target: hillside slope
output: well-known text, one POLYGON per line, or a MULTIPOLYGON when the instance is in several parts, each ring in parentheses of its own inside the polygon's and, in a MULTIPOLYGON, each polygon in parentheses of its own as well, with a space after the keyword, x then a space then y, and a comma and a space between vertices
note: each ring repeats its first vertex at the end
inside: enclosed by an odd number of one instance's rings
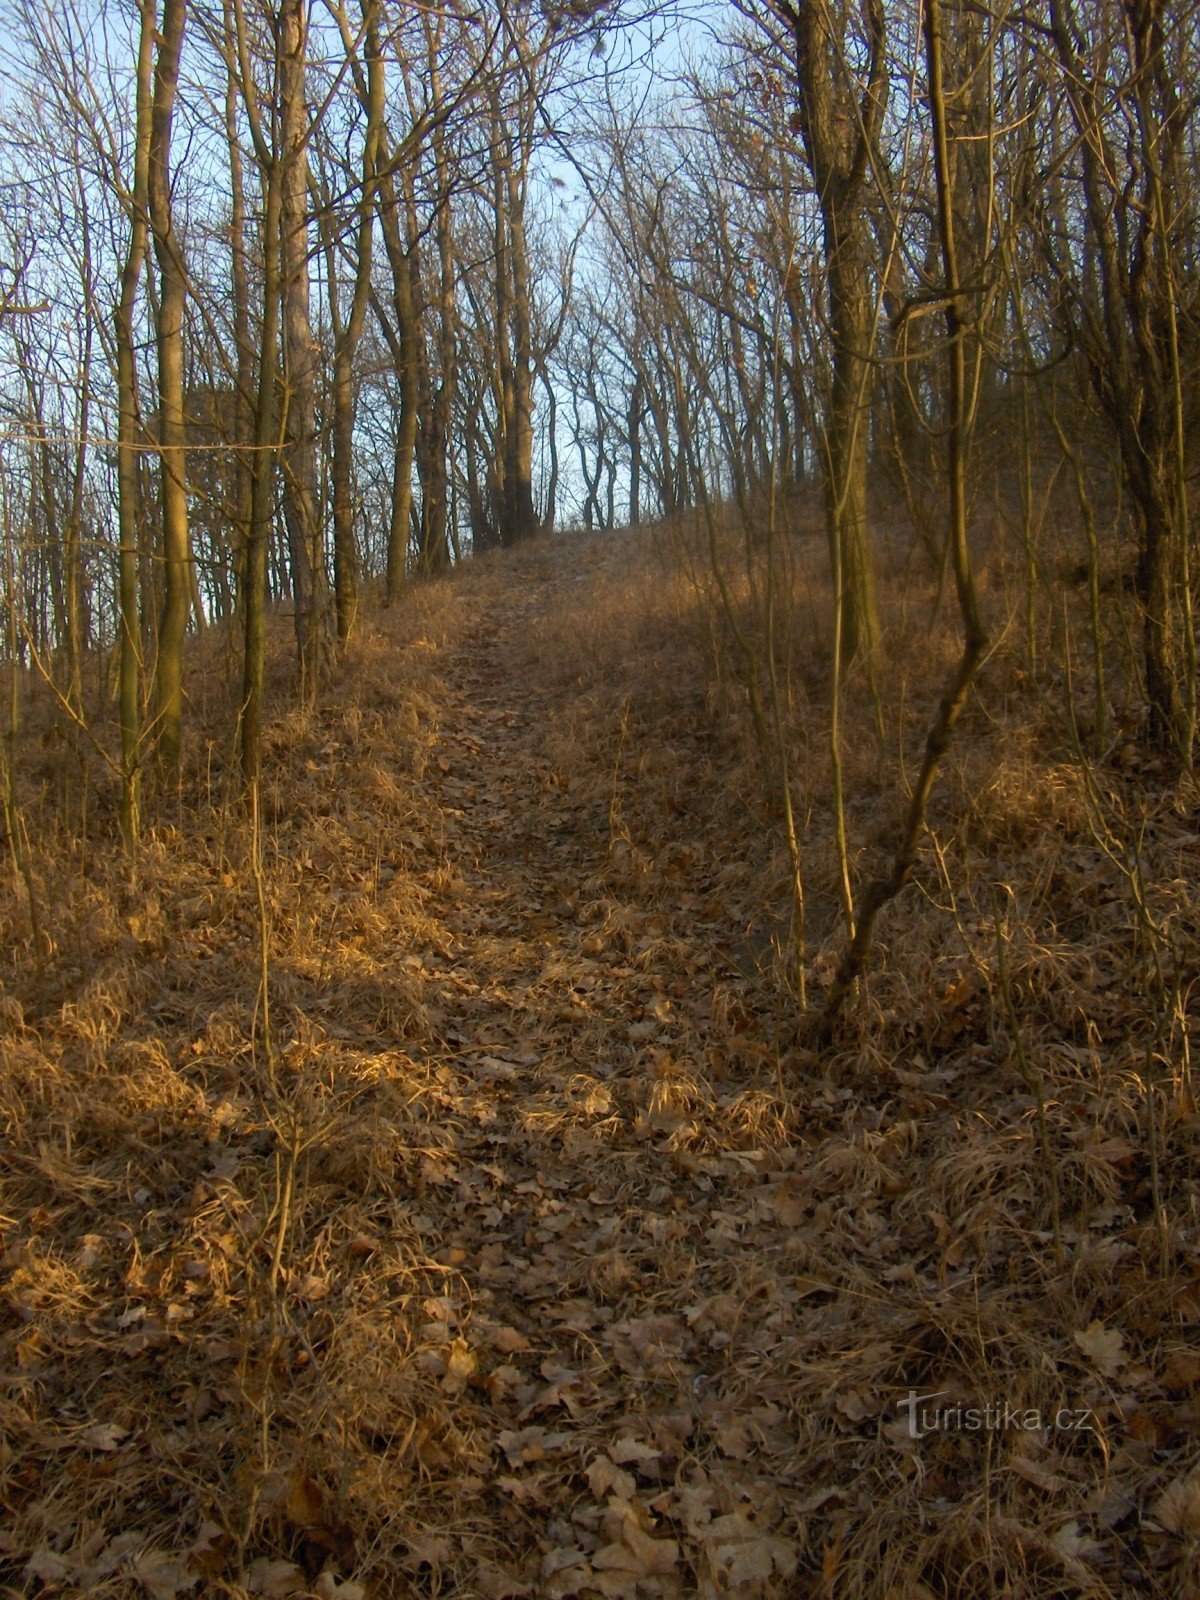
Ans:
MULTIPOLYGON (((326 704, 272 724, 258 855, 238 807, 212 805, 205 776, 160 818, 140 858, 38 856, 50 953, 34 950, 20 885, 5 879, 0 917, 18 955, 0 990, 5 1024, 0 1167, 3 1573, 12 1593, 525 1596, 1175 1595, 1195 1591, 1200 1275, 1193 1216, 1196 1118, 1186 1097, 1172 1112, 1169 1225, 1153 1225, 1135 1081, 1141 1058, 1114 944, 1029 941, 1010 957, 1025 1046, 959 946, 954 914, 915 889, 895 914, 895 964, 912 957, 908 986, 884 976, 869 1026, 820 1059, 794 1044, 793 1009, 771 972, 771 934, 786 906, 779 855, 736 715, 707 690, 696 597, 648 548, 624 539, 561 541, 483 562, 370 618, 326 704), (1054 1182, 1041 1165, 1035 1084, 1046 1102, 1054 1182), (928 1396, 928 1432, 910 1426, 909 1392, 928 1396), (1058 1262, 1048 1194, 1061 1211, 1058 1262)), ((1157 838, 1183 896, 1197 858, 1195 829, 1166 817, 1157 838)), ((1053 871, 1106 880, 1078 823, 1053 871)))

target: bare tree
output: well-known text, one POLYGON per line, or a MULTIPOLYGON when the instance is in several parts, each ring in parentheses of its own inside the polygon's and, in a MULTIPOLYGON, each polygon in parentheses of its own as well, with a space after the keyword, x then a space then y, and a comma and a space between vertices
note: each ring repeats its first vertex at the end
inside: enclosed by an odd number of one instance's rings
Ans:
POLYGON ((282 0, 278 18, 278 113, 282 148, 280 217, 282 290, 283 434, 284 513, 288 529, 295 596, 302 697, 313 699, 327 673, 332 645, 329 590, 317 479, 316 381, 320 351, 312 330, 309 252, 309 143, 311 135, 307 99, 308 0, 282 0))
POLYGON ((840 603, 841 641, 846 657, 872 652, 876 627, 868 527, 868 455, 875 333, 874 247, 866 196, 888 97, 887 26, 883 0, 870 0, 862 9, 863 35, 854 36, 855 9, 843 0, 768 0, 767 8, 747 7, 747 12, 790 52, 797 91, 795 121, 803 140, 822 215, 832 361, 832 383, 825 443, 827 519, 840 603))
MULTIPOLYGON (((339 306, 337 252, 330 207, 325 207, 324 220, 330 310, 334 339, 331 402, 335 605, 338 637, 343 643, 352 633, 358 610, 359 563, 355 537, 352 496, 354 441, 355 356, 362 336, 371 282, 372 248, 384 114, 385 82, 379 30, 378 4, 368 0, 361 19, 366 71, 358 75, 366 119, 363 142, 361 178, 357 195, 353 280, 345 314, 339 306)), ((337 19, 346 54, 353 55, 356 45, 344 6, 338 8, 337 19)))
POLYGON ((1195 630, 1192 616, 1187 495, 1187 391, 1181 329, 1196 327, 1200 289, 1179 271, 1196 239, 1195 181, 1186 159, 1195 103, 1182 92, 1200 60, 1193 17, 1147 0, 1110 0, 1082 21, 1072 0, 1049 0, 1049 31, 1079 144, 1084 230, 1082 257, 1070 235, 1065 240, 1044 207, 1042 236, 1099 402, 1120 445, 1122 471, 1137 521, 1139 594, 1143 621, 1143 653, 1152 740, 1191 766, 1196 731, 1197 697, 1195 630))
POLYGON ((140 804, 140 709, 141 645, 138 569, 139 519, 138 446, 140 431, 135 347, 137 302, 147 252, 152 83, 155 21, 153 0, 140 0, 135 99, 135 133, 133 165, 128 197, 129 238, 123 268, 115 324, 119 416, 117 460, 119 539, 119 710, 121 737, 121 829, 126 848, 132 848, 138 836, 140 804))
POLYGON ((170 775, 178 766, 181 751, 183 694, 183 645, 191 603, 191 562, 185 470, 184 373, 184 315, 187 291, 182 245, 172 209, 171 143, 187 0, 164 0, 155 62, 148 158, 148 209, 160 283, 156 322, 156 343, 159 373, 158 394, 159 443, 162 455, 161 490, 165 603, 159 624, 155 692, 156 742, 162 769, 170 775))

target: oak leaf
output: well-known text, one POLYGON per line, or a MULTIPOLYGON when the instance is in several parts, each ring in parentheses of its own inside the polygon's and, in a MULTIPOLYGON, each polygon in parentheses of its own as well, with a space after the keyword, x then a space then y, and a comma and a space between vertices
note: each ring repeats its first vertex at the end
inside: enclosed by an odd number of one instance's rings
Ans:
POLYGON ((1120 1367, 1126 1364, 1128 1358, 1125 1352, 1123 1336, 1119 1330, 1106 1328, 1104 1324, 1094 1320, 1085 1330, 1075 1332, 1074 1341, 1100 1373, 1107 1377, 1115 1377, 1120 1367))

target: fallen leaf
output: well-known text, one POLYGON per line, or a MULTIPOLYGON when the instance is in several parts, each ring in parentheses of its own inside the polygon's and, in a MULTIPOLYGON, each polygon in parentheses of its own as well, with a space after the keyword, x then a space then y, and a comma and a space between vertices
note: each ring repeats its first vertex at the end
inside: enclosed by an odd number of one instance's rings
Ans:
POLYGON ((531 1593, 528 1584, 488 1562, 480 1562, 475 1569, 474 1580, 474 1590, 481 1600, 519 1600, 531 1593))
POLYGON ((25 1570, 26 1576, 47 1585, 63 1582, 71 1576, 71 1569, 61 1557, 47 1549, 41 1547, 32 1554, 26 1564, 25 1570))
POLYGON ((619 1500, 628 1501, 632 1499, 636 1489, 636 1482, 632 1475, 613 1463, 607 1456, 598 1455, 587 1468, 586 1475, 593 1493, 599 1501, 613 1493, 619 1500))
POLYGON ((316 1579, 313 1590, 317 1600, 363 1600, 366 1592, 364 1585, 356 1582, 338 1580, 332 1572, 324 1571, 316 1579))
POLYGON ((134 1574, 153 1600, 175 1600, 176 1596, 188 1592, 200 1582, 200 1575, 187 1572, 187 1559, 164 1552, 146 1551, 138 1556, 131 1565, 134 1574))
POLYGON ((440 1533, 431 1530, 409 1537, 406 1541, 407 1550, 405 1565, 411 1567, 419 1567, 426 1566, 436 1571, 449 1562, 452 1554, 452 1547, 449 1538, 440 1533))
POLYGON ((455 1394, 461 1391, 477 1370, 477 1361, 466 1340, 458 1336, 452 1343, 446 1363, 442 1384, 443 1390, 450 1394, 455 1394))
POLYGON ((1183 1392, 1200 1383, 1200 1351, 1188 1348, 1178 1348, 1170 1352, 1164 1365, 1161 1377, 1161 1383, 1168 1392, 1174 1394, 1183 1392))
POLYGON ((662 1451, 632 1438, 622 1438, 614 1442, 609 1448, 608 1454, 612 1460, 619 1465, 634 1463, 640 1466, 659 1461, 662 1451))
POLYGON ((1076 1521, 1071 1521, 1063 1525, 1050 1540, 1050 1545, 1065 1563, 1069 1565, 1094 1558, 1102 1553, 1102 1546, 1081 1531, 1080 1524, 1076 1521))
POLYGON ((1200 1538, 1200 1468, 1171 1483, 1151 1508, 1151 1515, 1165 1530, 1182 1538, 1200 1538))
POLYGON ((507 1354, 525 1351, 531 1349, 531 1342, 526 1335, 511 1327, 499 1324, 488 1324, 483 1336, 484 1340, 490 1347, 507 1354))
POLYGON ((104 1452, 115 1451, 129 1436, 129 1430, 115 1423, 97 1423, 83 1429, 77 1437, 80 1443, 104 1452))
POLYGON ((287 1520, 295 1526, 306 1529, 321 1526, 325 1521, 324 1501, 320 1486, 312 1476, 302 1473, 295 1473, 289 1478, 286 1505, 287 1520))
POLYGON ((304 1576, 300 1568, 293 1562, 260 1557, 251 1563, 244 1576, 244 1585, 249 1593, 265 1596, 267 1600, 284 1600, 290 1596, 300 1594, 306 1587, 304 1576))
POLYGON ((1095 1367, 1106 1377, 1115 1377, 1120 1367, 1127 1362, 1123 1336, 1119 1330, 1106 1328, 1100 1321, 1093 1321, 1086 1330, 1074 1332, 1074 1340, 1095 1367))

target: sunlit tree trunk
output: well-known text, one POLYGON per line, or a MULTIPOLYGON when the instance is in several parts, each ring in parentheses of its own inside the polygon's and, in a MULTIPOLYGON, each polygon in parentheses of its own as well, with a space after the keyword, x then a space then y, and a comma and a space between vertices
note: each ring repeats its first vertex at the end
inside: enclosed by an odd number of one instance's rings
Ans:
POLYGON ((118 401, 117 489, 118 499, 119 716, 121 737, 121 767, 120 827, 126 850, 135 844, 139 829, 140 789, 140 678, 141 658, 138 556, 139 526, 138 447, 140 436, 138 410, 135 327, 136 303, 148 245, 147 213, 155 12, 154 0, 141 0, 137 65, 134 160, 128 207, 130 236, 123 268, 115 324, 118 401))
MULTIPOLYGON (((366 72, 359 82, 367 120, 364 140, 355 268, 349 307, 343 319, 338 303, 336 244, 330 239, 327 243, 330 312, 335 329, 331 399, 335 608, 338 640, 344 644, 353 630, 358 610, 358 555, 353 522, 353 482, 355 383, 354 364, 363 329, 371 281, 373 231, 385 90, 384 67, 380 48, 376 5, 367 5, 364 14, 366 72)), ((354 48, 344 11, 340 17, 346 50, 354 48)))
POLYGON ((306 92, 308 32, 308 0, 283 0, 279 16, 279 115, 283 150, 281 209, 281 262, 283 278, 283 339, 285 447, 284 454, 284 510, 292 559, 302 698, 311 702, 326 677, 331 655, 330 604, 317 478, 316 379, 319 352, 312 328, 310 308, 308 111, 306 92))
POLYGON ((439 62, 440 30, 435 22, 426 22, 426 38, 432 104, 435 121, 433 136, 437 258, 436 333, 437 373, 433 372, 424 348, 417 354, 423 361, 423 384, 426 398, 424 436, 419 456, 422 496, 418 541, 421 570, 428 574, 444 571, 451 565, 448 534, 449 458, 452 409, 457 377, 457 316, 454 239, 452 226, 450 165, 444 129, 440 120, 442 98, 439 62))
MULTIPOLYGON (((285 161, 276 120, 260 102, 242 0, 231 0, 232 12, 225 17, 232 30, 225 43, 227 71, 237 77, 260 177, 262 208, 261 235, 262 303, 250 469, 250 490, 243 579, 243 671, 239 726, 239 743, 243 784, 252 803, 260 782, 266 643, 265 629, 269 562, 275 515, 276 462, 280 441, 279 389, 280 317, 282 294, 282 197, 285 161)), ((281 29, 274 33, 273 71, 277 82, 281 79, 284 36, 281 29)))
POLYGON ((525 219, 528 153, 523 139, 518 139, 506 165, 505 180, 509 260, 511 269, 511 410, 506 442, 504 525, 504 541, 510 545, 529 538, 539 530, 533 496, 532 479, 533 437, 533 379, 530 290, 525 219))
MULTIPOLYGON (((239 447, 250 443, 254 432, 255 354, 250 328, 250 287, 246 245, 246 208, 244 166, 238 128, 238 99, 235 73, 227 72, 224 113, 230 184, 230 282, 232 294, 232 320, 236 351, 236 390, 233 432, 239 447)), ((234 586, 236 603, 240 605, 244 586, 246 552, 249 545, 253 467, 249 455, 239 450, 233 466, 233 514, 236 538, 234 546, 234 586)), ((234 37, 229 0, 222 0, 226 39, 234 37)))
POLYGON ((391 304, 396 324, 394 353, 399 394, 399 404, 395 424, 390 520, 386 560, 385 599, 394 602, 404 589, 407 573, 407 552, 411 534, 412 480, 419 420, 419 372, 421 331, 413 278, 413 264, 406 237, 395 180, 387 161, 386 142, 383 160, 387 168, 380 181, 380 222, 392 280, 391 304))
POLYGON ((821 213, 832 352, 832 383, 826 427, 826 495, 828 535, 841 598, 841 642, 846 657, 873 652, 876 629, 871 557, 868 540, 868 464, 870 409, 873 397, 874 293, 872 281, 872 237, 865 206, 865 189, 887 99, 886 26, 882 0, 867 0, 862 13, 865 37, 860 43, 851 39, 851 12, 842 0, 769 0, 769 10, 787 29, 798 93, 795 116, 810 166, 821 213), (855 69, 855 55, 864 63, 855 69))
POLYGON ((164 603, 159 625, 154 707, 157 752, 164 774, 176 773, 181 753, 183 645, 192 598, 185 468, 184 373, 183 328, 186 297, 186 276, 181 244, 172 211, 171 139, 187 0, 164 0, 154 81, 148 172, 149 217, 160 281, 156 326, 158 370, 164 587, 164 603))

